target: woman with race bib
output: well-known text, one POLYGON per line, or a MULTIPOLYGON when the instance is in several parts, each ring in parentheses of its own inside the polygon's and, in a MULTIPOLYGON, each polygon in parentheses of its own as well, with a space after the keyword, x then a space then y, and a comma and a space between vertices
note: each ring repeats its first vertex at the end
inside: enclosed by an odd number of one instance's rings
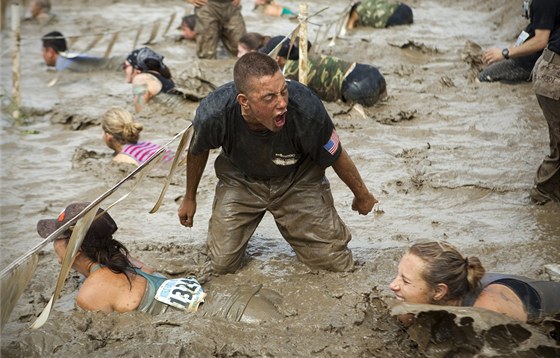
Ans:
MULTIPOLYGON (((152 314, 160 314, 171 308, 192 312, 196 312, 207 296, 195 277, 169 279, 155 271, 149 266, 130 256, 128 249, 120 242, 112 237, 118 228, 115 222, 109 214, 100 209, 90 227, 71 267, 86 277, 78 292, 76 301, 80 308, 91 311, 116 312, 142 311, 152 314)), ((244 317, 252 312, 251 306, 264 307, 265 315, 269 313, 268 318, 282 318, 275 307, 266 297, 266 290, 262 290, 260 286, 254 287, 239 286, 232 294, 222 293, 213 295, 202 314, 240 321, 243 317, 253 322, 254 318, 244 317)), ((89 203, 72 203, 55 219, 40 220, 37 225, 38 234, 45 238, 80 213, 89 203)), ((54 241, 54 248, 60 263, 64 257, 72 232, 68 230, 54 241)))

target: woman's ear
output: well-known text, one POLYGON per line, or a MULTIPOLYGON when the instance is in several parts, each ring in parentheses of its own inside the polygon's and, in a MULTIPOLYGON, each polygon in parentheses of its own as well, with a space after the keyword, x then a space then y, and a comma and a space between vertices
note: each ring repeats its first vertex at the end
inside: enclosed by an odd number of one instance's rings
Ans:
POLYGON ((449 290, 448 286, 444 283, 438 283, 435 289, 435 293, 433 299, 435 301, 439 301, 445 298, 449 290))

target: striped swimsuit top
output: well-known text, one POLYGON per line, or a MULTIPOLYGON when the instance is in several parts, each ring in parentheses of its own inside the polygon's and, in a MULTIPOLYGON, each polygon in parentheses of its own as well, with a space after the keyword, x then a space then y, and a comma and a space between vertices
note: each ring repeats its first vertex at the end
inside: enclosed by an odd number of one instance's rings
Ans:
MULTIPOLYGON (((147 160, 157 151, 162 147, 150 141, 142 141, 135 144, 127 144, 122 147, 121 153, 125 154, 134 159, 138 165, 142 164, 147 160)), ((175 154, 170 150, 166 150, 162 160, 165 162, 169 162, 173 160, 175 154)))

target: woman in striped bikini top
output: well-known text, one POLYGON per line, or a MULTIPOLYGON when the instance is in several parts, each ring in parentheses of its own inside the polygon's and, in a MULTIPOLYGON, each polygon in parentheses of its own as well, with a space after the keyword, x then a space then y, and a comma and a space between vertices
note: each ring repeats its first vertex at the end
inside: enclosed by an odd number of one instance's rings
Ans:
MULTIPOLYGON (((118 107, 114 107, 105 112, 102 117, 101 122, 103 133, 103 140, 108 147, 114 150, 115 154, 114 161, 128 163, 136 165, 141 165, 157 151, 162 147, 152 142, 139 140, 140 133, 143 129, 143 124, 134 121, 132 114, 128 111, 118 107)), ((171 162, 174 156, 173 152, 169 150, 164 153, 163 162, 171 162)))

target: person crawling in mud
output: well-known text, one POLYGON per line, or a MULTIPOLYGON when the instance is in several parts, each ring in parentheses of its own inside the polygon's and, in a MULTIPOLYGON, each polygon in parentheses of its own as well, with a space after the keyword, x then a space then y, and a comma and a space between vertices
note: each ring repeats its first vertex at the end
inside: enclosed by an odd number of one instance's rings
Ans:
MULTIPOLYGON (((339 100, 350 103, 356 103, 366 106, 372 106, 380 100, 387 97, 387 90, 385 78, 375 66, 347 61, 331 56, 309 54, 307 63, 308 69, 307 86, 317 93, 322 100, 329 102, 339 100)), ((290 40, 286 39, 276 57, 277 61, 288 79, 299 80, 299 49, 296 42, 294 46, 290 46, 290 40)), ((269 40, 265 46, 258 51, 268 54, 283 40, 285 36, 275 36, 269 40)))
POLYGON ((267 55, 257 52, 250 52, 238 59, 234 67, 234 81, 221 86, 203 100, 197 110, 193 124, 195 131, 187 156, 187 177, 186 192, 178 211, 180 224, 192 228, 197 206, 197 189, 209 156, 210 149, 222 147, 222 151, 215 161, 214 166, 219 181, 216 188, 207 241, 212 267, 215 273, 233 273, 242 266, 248 242, 267 211, 271 213, 281 234, 294 250, 299 260, 311 268, 335 271, 350 271, 354 265, 352 254, 347 245, 351 238, 351 234, 335 209, 329 182, 325 175, 326 168, 330 166, 354 194, 352 209, 363 215, 370 213, 377 201, 364 182, 351 158, 342 146, 334 125, 320 99, 307 87, 295 81, 286 81, 276 61, 267 55))
POLYGON ((66 40, 62 33, 58 31, 53 31, 46 34, 42 37, 42 55, 46 65, 53 68, 57 71, 61 71, 66 70, 76 72, 88 72, 96 70, 112 70, 117 71, 123 60, 124 56, 99 57, 86 54, 75 53, 69 51, 66 40))
POLYGON ((278 17, 282 16, 289 17, 295 17, 298 15, 288 8, 279 4, 277 4, 275 0, 254 0, 255 5, 254 10, 260 11, 268 16, 278 17))
POLYGON ((177 88, 170 71, 163 61, 164 57, 147 47, 142 47, 131 52, 122 64, 122 68, 125 74, 126 82, 132 84, 134 109, 136 113, 140 112, 148 102, 152 101, 164 104, 173 107, 185 100, 197 101, 201 98, 184 93, 177 88))
MULTIPOLYGON (((114 151, 114 156, 113 161, 118 162, 133 164, 137 166, 142 164, 162 147, 150 141, 140 141, 140 134, 144 127, 141 123, 135 122, 131 113, 123 108, 115 107, 106 111, 101 118, 102 137, 106 145, 114 151)), ((162 159, 164 163, 173 161, 174 155, 173 151, 167 150, 162 159)))
MULTIPOLYGON (((456 248, 445 242, 437 242, 433 241, 413 244, 399 262, 397 277, 390 283, 390 289, 394 292, 397 299, 404 302, 453 306, 479 307, 500 313, 517 320, 524 322, 533 322, 560 312, 560 283, 552 281, 540 281, 520 276, 495 273, 487 273, 477 257, 463 257, 456 248)), ((404 323, 409 323, 413 320, 408 314, 398 318, 404 323)))
POLYGON ((242 36, 239 40, 238 45, 238 49, 237 58, 241 57, 245 54, 251 52, 256 52, 261 48, 266 45, 266 43, 270 40, 270 36, 265 35, 255 32, 248 32, 242 36))
POLYGON ((32 0, 29 7, 31 16, 32 19, 41 25, 45 25, 51 23, 57 17, 51 13, 51 5, 50 0, 32 0))
MULTIPOLYGON (((133 311, 139 311, 155 315, 163 313, 170 309, 175 309, 196 313, 200 305, 207 301, 202 311, 204 315, 214 316, 237 321, 241 320, 254 321, 260 318, 281 318, 282 316, 270 300, 271 293, 260 286, 238 286, 232 294, 225 292, 212 295, 205 293, 197 279, 193 277, 169 279, 158 273, 151 267, 132 257, 125 245, 112 237, 118 228, 112 217, 101 209, 88 230, 72 265, 73 269, 86 277, 79 289, 76 300, 77 306, 87 311, 116 312, 121 313, 133 311)), ((88 206, 88 202, 69 204, 57 218, 38 220, 37 231, 41 237, 45 238, 77 215, 88 206)), ((54 241, 54 248, 60 263, 64 257, 72 231, 68 230, 54 241)))
POLYGON ((413 24, 413 13, 411 8, 407 4, 389 0, 365 0, 356 2, 352 5, 346 26, 347 29, 353 29, 357 27, 363 27, 384 28, 392 26, 413 24))
POLYGON ((190 41, 196 41, 196 16, 193 14, 189 15, 187 15, 182 18, 182 21, 180 26, 181 32, 181 38, 190 41))

